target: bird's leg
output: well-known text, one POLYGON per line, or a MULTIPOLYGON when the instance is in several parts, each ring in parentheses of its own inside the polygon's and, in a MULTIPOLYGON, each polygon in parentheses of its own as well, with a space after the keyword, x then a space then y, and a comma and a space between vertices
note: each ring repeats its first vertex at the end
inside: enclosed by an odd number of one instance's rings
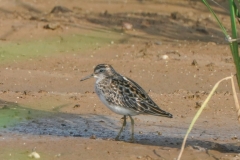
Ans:
POLYGON ((132 131, 131 138, 131 142, 134 142, 134 122, 133 118, 129 115, 130 119, 131 119, 132 131))
POLYGON ((119 140, 119 137, 121 133, 126 125, 126 115, 124 115, 123 119, 124 119, 122 127, 119 132, 115 139, 115 140, 119 140))

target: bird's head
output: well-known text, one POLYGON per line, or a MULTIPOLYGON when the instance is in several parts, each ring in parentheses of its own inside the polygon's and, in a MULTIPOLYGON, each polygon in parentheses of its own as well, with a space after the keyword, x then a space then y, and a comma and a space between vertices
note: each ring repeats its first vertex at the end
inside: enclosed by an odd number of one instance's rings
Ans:
POLYGON ((92 77, 96 78, 97 79, 101 79, 112 76, 115 74, 116 74, 116 72, 111 65, 105 64, 101 64, 97 65, 94 69, 94 73, 80 80, 81 81, 83 81, 92 77))

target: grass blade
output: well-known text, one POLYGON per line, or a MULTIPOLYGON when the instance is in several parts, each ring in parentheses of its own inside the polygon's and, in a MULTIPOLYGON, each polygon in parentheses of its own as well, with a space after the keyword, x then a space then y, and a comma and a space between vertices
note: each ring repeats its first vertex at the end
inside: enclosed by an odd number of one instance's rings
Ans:
POLYGON ((204 102, 194 117, 185 136, 182 144, 180 152, 178 156, 177 160, 180 160, 182 155, 182 153, 183 153, 187 138, 193 127, 193 126, 207 104, 217 88, 222 81, 230 79, 233 79, 233 76, 229 76, 229 77, 224 78, 219 81, 215 84, 213 88, 204 102))

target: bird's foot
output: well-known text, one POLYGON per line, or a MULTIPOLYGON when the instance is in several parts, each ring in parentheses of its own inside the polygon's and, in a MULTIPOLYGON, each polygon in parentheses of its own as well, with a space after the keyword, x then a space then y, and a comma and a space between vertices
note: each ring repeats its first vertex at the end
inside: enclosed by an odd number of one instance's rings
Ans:
POLYGON ((115 136, 115 141, 119 141, 119 136, 117 136, 116 138, 115 136))
POLYGON ((136 142, 135 141, 134 137, 132 137, 129 142, 132 143, 136 142))

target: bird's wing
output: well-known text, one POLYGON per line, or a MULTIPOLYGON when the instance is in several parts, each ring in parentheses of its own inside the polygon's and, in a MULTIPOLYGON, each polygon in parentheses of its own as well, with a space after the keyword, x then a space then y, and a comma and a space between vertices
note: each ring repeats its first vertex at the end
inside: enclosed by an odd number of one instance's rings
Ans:
POLYGON ((159 108, 147 94, 137 83, 130 79, 125 77, 122 77, 120 80, 119 77, 115 79, 113 78, 111 83, 115 85, 115 86, 119 91, 120 95, 121 93, 122 103, 123 107, 125 107, 133 110, 139 113, 146 114, 156 115, 157 116, 172 117, 172 115, 171 114, 166 112, 159 108))

